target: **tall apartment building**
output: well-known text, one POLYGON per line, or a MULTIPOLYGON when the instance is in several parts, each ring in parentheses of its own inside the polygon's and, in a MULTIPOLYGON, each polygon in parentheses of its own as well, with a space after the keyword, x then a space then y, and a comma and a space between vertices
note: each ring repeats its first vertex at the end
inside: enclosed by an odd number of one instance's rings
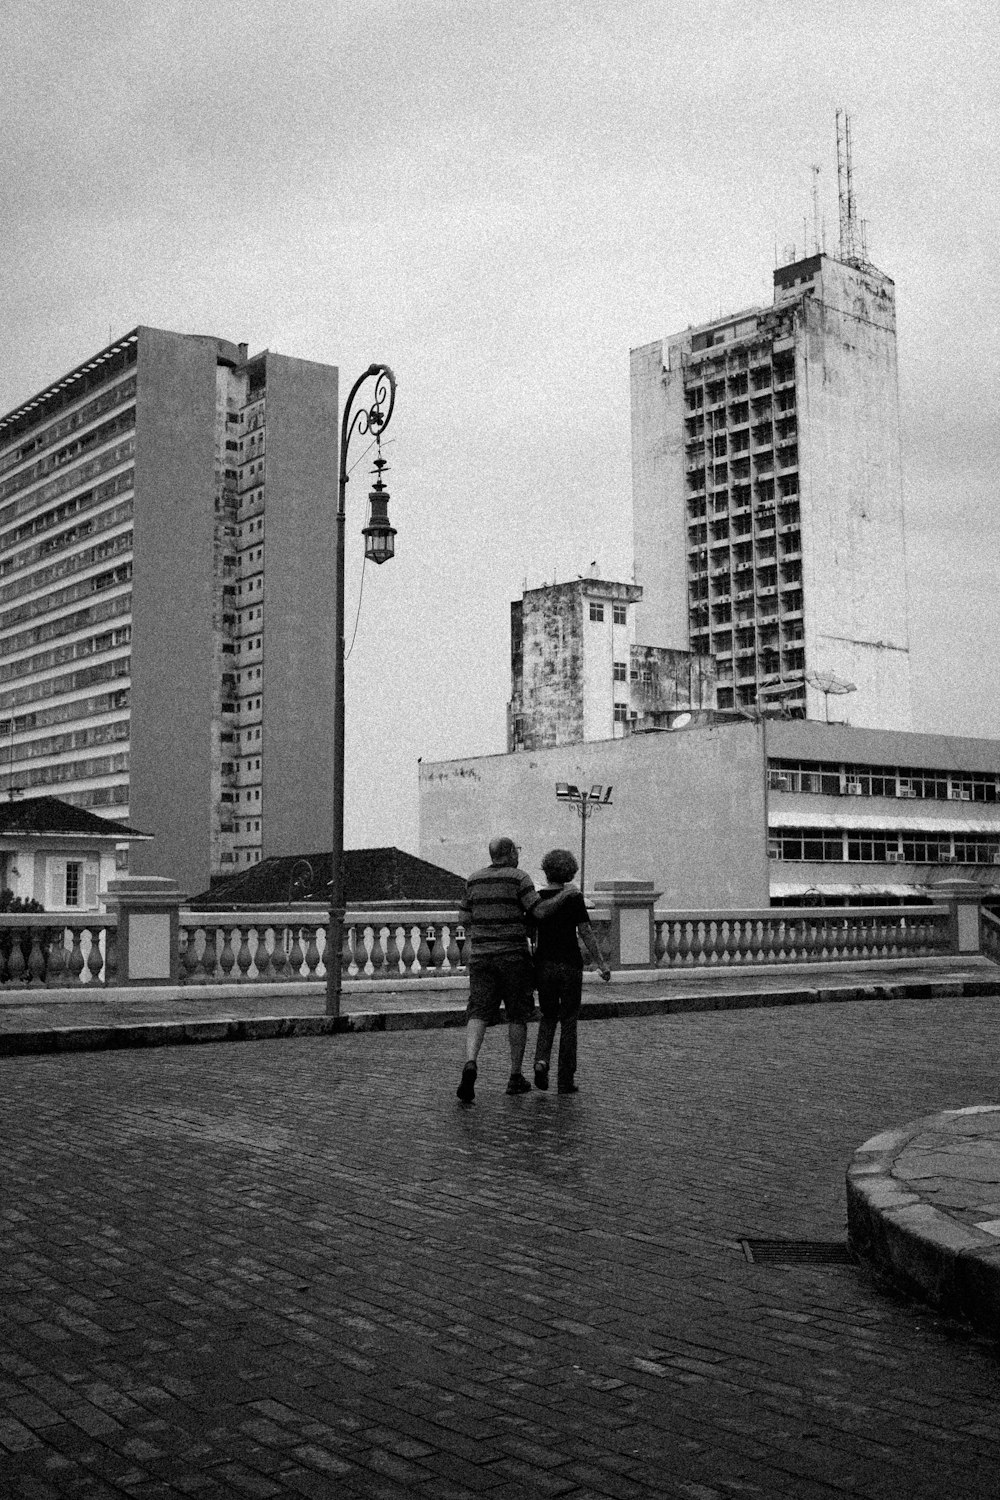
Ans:
POLYGON ((638 622, 645 637, 684 645, 717 658, 719 708, 754 706, 765 688, 790 687, 784 701, 794 716, 824 719, 828 701, 806 674, 826 674, 855 685, 856 693, 830 703, 832 714, 860 726, 911 729, 910 671, 893 282, 866 262, 817 254, 775 270, 773 305, 732 314, 632 351, 631 373, 635 570, 644 591, 638 622))
POLYGON ((155 837, 135 850, 133 869, 172 876, 188 891, 267 856, 320 846, 331 838, 332 740, 324 706, 332 702, 335 565, 332 523, 337 465, 337 369, 266 352, 249 359, 246 345, 139 326, 0 419, 0 790, 42 792, 131 823, 155 837))
POLYGON ((599 579, 596 575, 525 591, 511 606, 511 699, 508 706, 508 751, 539 749, 548 746, 617 738, 637 729, 666 728, 679 711, 716 708, 715 670, 711 659, 685 650, 643 645, 636 642, 635 612, 644 590, 636 585, 599 579))

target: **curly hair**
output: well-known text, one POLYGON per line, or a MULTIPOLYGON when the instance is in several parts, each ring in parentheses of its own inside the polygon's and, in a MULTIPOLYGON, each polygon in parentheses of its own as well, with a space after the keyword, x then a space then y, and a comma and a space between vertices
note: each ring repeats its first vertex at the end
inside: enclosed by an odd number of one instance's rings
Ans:
POLYGON ((541 867, 548 880, 565 883, 571 880, 578 870, 578 862, 571 851, 564 849, 553 849, 546 854, 541 862, 541 867))

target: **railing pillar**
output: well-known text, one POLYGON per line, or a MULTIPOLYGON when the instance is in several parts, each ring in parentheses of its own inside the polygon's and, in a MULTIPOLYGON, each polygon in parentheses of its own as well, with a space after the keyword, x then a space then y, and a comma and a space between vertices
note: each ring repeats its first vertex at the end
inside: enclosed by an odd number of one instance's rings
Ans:
POLYGON ((981 952, 980 923, 979 913, 982 899, 986 892, 985 888, 974 881, 956 879, 934 884, 932 892, 934 899, 946 903, 949 909, 949 934, 951 951, 960 954, 975 954, 981 952))
POLYGON ((595 902, 608 907, 610 916, 610 944, 609 965, 612 969, 651 968, 656 967, 654 912, 655 903, 661 893, 655 890, 653 881, 615 880, 594 883, 595 902))
POLYGON ((163 877, 143 876, 124 876, 108 882, 106 904, 118 912, 118 983, 123 984, 179 982, 179 912, 183 899, 175 881, 163 877))

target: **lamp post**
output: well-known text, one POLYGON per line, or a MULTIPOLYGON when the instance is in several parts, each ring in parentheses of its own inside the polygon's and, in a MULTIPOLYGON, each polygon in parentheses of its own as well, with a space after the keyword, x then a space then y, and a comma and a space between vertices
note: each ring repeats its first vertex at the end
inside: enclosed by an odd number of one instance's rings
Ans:
POLYGON ((556 796, 558 800, 573 803, 580 817, 581 824, 580 891, 585 891, 586 828, 588 819, 597 808, 611 805, 612 786, 594 785, 589 790, 582 790, 573 784, 556 783, 556 796))
MULTIPOLYGON (((334 779, 331 899, 325 956, 326 972, 326 1015, 338 1018, 340 1014, 342 980, 341 957, 346 906, 344 880, 345 620, 344 600, 347 461, 351 437, 371 433, 378 444, 392 416, 396 384, 394 374, 387 365, 374 363, 355 382, 345 402, 341 428, 336 549, 336 649, 334 667, 334 779), (370 406, 361 405, 352 415, 355 398, 362 385, 371 378, 375 382, 370 406)), ((386 463, 380 451, 374 463, 377 478, 369 495, 371 510, 369 524, 363 528, 366 559, 380 564, 393 558, 395 532, 388 521, 387 506, 389 495, 382 476, 386 463)))

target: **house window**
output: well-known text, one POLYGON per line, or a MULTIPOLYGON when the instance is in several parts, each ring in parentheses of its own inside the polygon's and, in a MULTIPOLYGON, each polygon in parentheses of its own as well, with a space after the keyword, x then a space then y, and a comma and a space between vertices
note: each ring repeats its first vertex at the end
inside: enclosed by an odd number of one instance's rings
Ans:
POLYGON ((627 605, 616 603, 613 606, 613 623, 616 625, 625 625, 627 622, 627 605))
POLYGON ((67 907, 75 907, 80 905, 80 900, 82 869, 82 863, 77 861, 68 861, 66 867, 65 892, 65 903, 67 907))
POLYGON ((626 682, 628 679, 628 665, 624 662, 616 661, 613 665, 613 680, 616 682, 626 682))
POLYGON ((592 622, 603 622, 604 618, 604 606, 600 603, 590 602, 589 609, 589 617, 592 622))
POLYGON ((614 704, 614 723, 626 723, 628 719, 628 706, 625 704, 614 704))

